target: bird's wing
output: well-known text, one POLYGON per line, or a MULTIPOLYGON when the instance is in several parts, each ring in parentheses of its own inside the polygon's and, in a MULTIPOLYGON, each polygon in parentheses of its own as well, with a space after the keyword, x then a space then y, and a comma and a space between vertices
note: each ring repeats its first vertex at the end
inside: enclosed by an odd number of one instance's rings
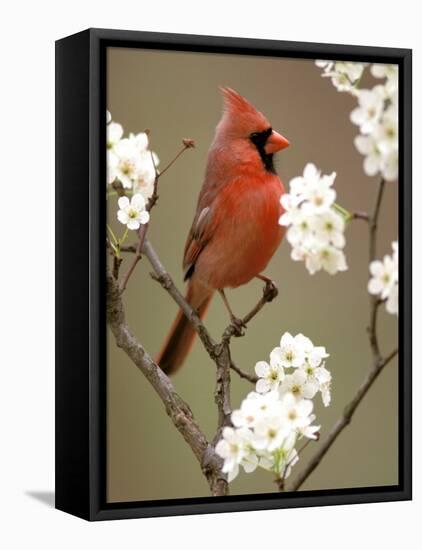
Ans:
POLYGON ((191 277, 193 272, 195 263, 198 259, 199 255, 211 237, 212 233, 212 221, 213 215, 212 206, 207 206, 199 210, 198 214, 195 218, 191 228, 186 242, 184 254, 183 267, 185 270, 185 280, 191 277))

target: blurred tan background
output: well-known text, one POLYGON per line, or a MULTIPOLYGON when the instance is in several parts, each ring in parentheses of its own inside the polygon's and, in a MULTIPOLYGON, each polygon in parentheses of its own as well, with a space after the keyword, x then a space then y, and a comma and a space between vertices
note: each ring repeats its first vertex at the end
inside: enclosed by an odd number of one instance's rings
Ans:
MULTIPOLYGON (((311 60, 302 60, 123 49, 113 48, 108 53, 108 106, 114 120, 122 124, 126 134, 151 128, 153 148, 164 166, 179 149, 183 137, 195 138, 196 148, 186 152, 160 181, 160 199, 154 210, 149 237, 179 287, 183 288, 181 263, 185 239, 193 217, 205 167, 207 152, 221 114, 220 84, 235 88, 269 117, 273 127, 288 138, 292 146, 278 155, 277 170, 287 188, 290 178, 301 174, 306 163, 313 162, 325 173, 336 171, 337 202, 352 211, 372 209, 378 179, 364 176, 361 157, 352 143, 358 129, 348 120, 356 101, 346 93, 338 93, 311 60)), ((326 410, 316 397, 317 422, 322 424, 323 440, 367 372, 371 359, 366 331, 368 316, 368 243, 366 223, 357 221, 348 226, 346 252, 349 270, 332 277, 323 271, 310 277, 303 264, 290 261, 290 245, 285 241, 265 272, 279 285, 280 295, 249 326, 246 337, 233 341, 233 358, 243 369, 252 371, 256 361, 266 359, 284 331, 303 333, 331 353, 327 366, 333 375, 333 401, 326 410)), ((108 429, 107 433, 108 495, 109 502, 207 496, 208 486, 193 455, 168 418, 161 403, 138 370, 116 346, 110 333, 108 341, 108 429)), ((389 485, 398 483, 397 382, 397 361, 387 366, 358 410, 355 417, 302 488, 306 490, 389 485)), ((151 354, 156 355, 176 313, 175 303, 149 276, 150 269, 146 260, 140 262, 124 297, 128 320, 133 331, 151 354)), ((216 408, 213 401, 215 368, 198 341, 181 371, 173 379, 179 393, 188 402, 207 437, 214 436, 216 424, 216 408)), ((390 252, 390 244, 397 236, 397 184, 387 185, 379 226, 378 257, 390 252)), ((272 492, 275 488, 271 476, 262 470, 250 475, 242 472, 230 487, 232 494, 272 492)), ((244 315, 261 295, 261 284, 253 282, 242 288, 227 293, 236 314, 244 315)), ((397 320, 380 309, 379 333, 382 350, 386 353, 397 344, 397 320)), ((219 337, 229 319, 219 297, 215 297, 205 323, 215 337, 219 337)), ((232 373, 232 404, 235 409, 252 386, 232 373)), ((311 443, 292 472, 293 479, 316 450, 319 443, 311 443)), ((115 221, 116 202, 110 201, 110 224, 121 233, 123 227, 115 221)), ((368 75, 362 85, 373 85, 368 75)))

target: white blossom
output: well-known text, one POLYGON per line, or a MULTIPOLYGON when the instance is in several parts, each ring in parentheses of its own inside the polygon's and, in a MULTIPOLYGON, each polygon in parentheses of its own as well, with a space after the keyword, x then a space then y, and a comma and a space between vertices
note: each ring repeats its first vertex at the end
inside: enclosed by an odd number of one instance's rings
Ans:
POLYGON ((314 369, 320 365, 325 358, 329 357, 329 355, 326 351, 325 347, 321 346, 313 346, 311 350, 309 352, 307 356, 307 363, 314 369))
POLYGON ((151 158, 151 154, 149 151, 141 155, 141 163, 137 173, 133 181, 133 187, 134 191, 142 194, 147 201, 153 194, 156 175, 156 168, 158 165, 158 159, 153 152, 154 164, 151 158))
POLYGON ((295 448, 295 446, 297 439, 297 434, 293 431, 284 440, 282 445, 273 454, 265 451, 260 451, 259 456, 259 466, 266 470, 274 472, 278 477, 282 477, 284 480, 288 478, 291 472, 292 467, 298 462, 299 456, 295 448))
POLYGON ((278 411, 279 403, 279 396, 277 391, 270 391, 268 393, 262 394, 254 392, 250 392, 247 397, 242 402, 240 409, 233 411, 231 418, 233 425, 238 428, 245 427, 253 428, 262 417, 268 416, 274 413, 274 411, 278 411))
POLYGON ((320 172, 317 168, 313 163, 308 163, 305 167, 302 176, 298 176, 294 178, 290 181, 290 195, 298 198, 301 200, 305 200, 308 190, 315 187, 319 183, 320 179, 320 172))
POLYGON ((334 61, 326 60, 316 60, 315 63, 317 67, 327 70, 331 70, 334 65, 334 61))
POLYGON ((391 289, 386 302, 386 311, 391 314, 398 315, 398 284, 395 284, 391 289))
POLYGON ((319 383, 321 396, 323 403, 325 407, 329 406, 331 402, 331 384, 332 376, 330 372, 323 366, 315 370, 315 376, 319 383))
POLYGON ((398 79, 398 65, 374 64, 372 64, 370 70, 371 74, 376 78, 380 78, 382 79, 386 78, 390 80, 394 80, 398 79))
POLYGON ((376 295, 380 295, 381 299, 387 298, 396 281, 396 269, 394 261, 390 256, 386 255, 383 261, 376 260, 370 263, 370 272, 372 276, 368 284, 368 290, 370 294, 376 295))
POLYGON ((282 196, 280 201, 284 211, 279 220, 280 224, 288 227, 286 237, 292 247, 291 257, 295 261, 304 261, 309 272, 313 274, 322 269, 331 274, 346 270, 347 266, 344 253, 341 249, 345 246, 345 222, 341 215, 335 210, 334 205, 336 193, 332 186, 336 177, 335 171, 329 175, 322 175, 315 165, 308 163, 305 168, 302 176, 293 178, 290 182, 289 192, 282 196))
POLYGON ((336 191, 331 187, 337 174, 333 173, 330 175, 324 175, 316 182, 308 187, 303 195, 304 199, 303 205, 302 207, 304 212, 308 215, 317 214, 321 214, 327 211, 333 204, 336 198, 336 191))
POLYGON ((362 134, 367 134, 371 133, 377 124, 383 110, 384 104, 384 86, 379 85, 370 90, 365 89, 359 91, 358 98, 359 107, 357 107, 351 112, 350 117, 352 122, 360 127, 362 134))
POLYGON ((223 438, 217 444, 215 449, 217 454, 224 459, 224 464, 222 470, 223 472, 228 474, 228 479, 230 483, 238 474, 239 470, 239 464, 246 454, 244 446, 244 438, 241 430, 235 430, 230 427, 225 427, 223 431, 223 438))
POLYGON ((336 274, 338 272, 347 270, 347 266, 344 252, 331 245, 326 245, 324 244, 311 254, 307 254, 305 261, 306 266, 311 275, 322 269, 332 275, 336 274))
POLYGON ((280 346, 274 348, 270 354, 270 363, 261 360, 256 364, 255 371, 259 378, 256 385, 257 393, 251 393, 243 403, 240 410, 233 414, 232 419, 235 426, 253 426, 259 415, 258 407, 264 408, 267 415, 270 407, 275 405, 276 390, 280 390, 281 394, 291 393, 299 398, 313 398, 316 393, 321 390, 321 386, 331 382, 331 374, 325 367, 325 361, 329 356, 324 346, 315 346, 309 338, 300 333, 294 336, 286 331, 280 341, 280 346), (293 373, 286 374, 285 369, 294 369, 293 373), (260 397, 261 403, 258 398, 260 393, 265 395, 260 397), (262 400, 267 395, 268 400, 262 400))
POLYGON ((137 134, 130 133, 129 137, 123 137, 123 127, 118 123, 111 120, 111 116, 107 111, 107 183, 112 183, 117 179, 125 189, 129 189, 135 194, 141 194, 147 202, 153 193, 157 168, 159 164, 159 159, 157 155, 149 149, 149 140, 146 132, 141 132, 137 134))
POLYGON ((215 449, 217 454, 224 459, 222 471, 228 474, 228 481, 231 482, 239 474, 239 465, 242 465, 246 473, 252 473, 258 465, 259 459, 253 444, 254 436, 252 432, 246 428, 234 429, 230 427, 225 427, 223 431, 223 437, 217 444, 215 449))
POLYGON ((319 426, 311 425, 313 426, 307 426, 300 430, 299 430, 301 435, 309 439, 318 440, 319 436, 319 431, 321 427, 319 426))
POLYGON ((117 172, 118 158, 116 154, 110 149, 108 150, 107 151, 107 184, 110 184, 114 182, 117 176, 117 172))
POLYGON ((281 414, 281 410, 278 415, 270 416, 260 419, 257 423, 254 429, 254 445, 257 450, 264 450, 264 449, 270 453, 281 447, 284 440, 289 433, 289 429, 281 414))
POLYGON ((382 64, 371 64, 371 71, 372 75, 376 78, 385 79, 384 86, 385 95, 385 99, 390 101, 393 105, 397 106, 398 102, 398 90, 399 84, 398 80, 399 72, 398 65, 392 64, 388 65, 382 64))
MULTIPOLYGON (((330 372, 325 368, 325 363, 320 366, 316 366, 320 363, 314 363, 314 366, 308 358, 308 364, 304 367, 304 371, 307 376, 307 382, 317 386, 318 390, 321 394, 322 401, 325 407, 329 405, 331 401, 331 383, 332 377, 330 372)), ((324 357, 329 356, 325 352, 324 357)))
POLYGON ((309 378, 305 371, 302 369, 297 369, 293 373, 286 376, 280 387, 281 394, 285 394, 289 393, 299 399, 311 399, 315 396, 319 389, 319 384, 315 381, 309 378))
POLYGON ((113 183, 117 176, 117 170, 118 158, 114 151, 114 148, 121 138, 123 134, 123 129, 121 125, 112 121, 111 113, 108 110, 106 113, 107 129, 106 127, 107 139, 107 183, 109 184, 113 183))
POLYGON ((138 194, 132 196, 131 201, 127 196, 120 197, 118 201, 119 209, 117 216, 118 220, 123 224, 127 225, 128 229, 134 230, 138 229, 142 225, 148 223, 149 219, 149 214, 146 209, 146 203, 142 195, 138 194))
POLYGON ((398 252, 398 241, 394 241, 392 242, 393 256, 392 254, 393 260, 398 267, 399 250, 398 252))
POLYGON ((355 137, 354 143, 357 149, 361 154, 365 156, 364 163, 364 172, 369 176, 373 176, 382 170, 384 159, 378 147, 377 141, 373 135, 359 135, 355 137))
POLYGON ((312 229, 313 230, 318 241, 327 244, 331 244, 338 248, 343 248, 345 245, 345 239, 344 235, 345 227, 345 223, 343 218, 331 209, 328 209, 319 216, 313 217, 310 224, 312 229))
POLYGON ((285 332, 280 341, 280 346, 274 349, 272 353, 277 357, 282 367, 286 368, 299 367, 305 362, 305 352, 303 340, 299 337, 293 337, 289 332, 285 332))
POLYGON ((368 283, 368 293, 378 296, 382 300, 386 302, 386 309, 388 313, 398 315, 398 271, 399 267, 398 262, 398 243, 393 241, 392 246, 393 251, 392 255, 385 255, 382 261, 376 260, 370 263, 369 269, 371 277, 368 283))
POLYGON ((110 121, 107 125, 107 149, 113 149, 118 142, 119 142, 123 135, 123 127, 118 123, 110 121))
POLYGON ((321 392, 325 406, 329 404, 331 374, 325 367, 324 360, 329 356, 324 346, 315 346, 310 339, 302 334, 293 335, 286 333, 281 336, 280 345, 272 350, 269 363, 265 361, 257 362, 255 369, 259 378, 256 392, 250 392, 242 402, 239 408, 233 411, 231 417, 232 426, 225 428, 216 447, 217 454, 224 459, 223 471, 231 482, 238 474, 241 465, 246 473, 252 473, 258 467, 270 471, 278 478, 287 478, 291 469, 298 460, 298 454, 295 448, 296 442, 303 437, 315 440, 319 437, 320 426, 313 424, 316 418, 313 412, 313 398, 317 392, 321 392), (284 368, 294 370, 285 376, 284 368))
POLYGON ((355 89, 363 73, 365 66, 363 63, 351 62, 324 61, 318 60, 314 63, 319 67, 323 69, 323 73, 322 76, 330 78, 333 85, 341 92, 353 92, 355 89))
POLYGON ((397 180, 398 176, 398 151, 393 151, 386 155, 383 159, 382 170, 382 175, 386 181, 393 181, 397 180))
POLYGON ((390 105, 384 112, 380 119, 380 123, 374 128, 374 137, 377 141, 378 148, 383 155, 388 155, 390 152, 398 150, 398 108, 394 105, 390 105))
POLYGON ((381 175, 387 181, 397 180, 398 173, 398 65, 370 64, 370 72, 375 78, 385 80, 381 83, 377 83, 372 89, 360 89, 358 85, 364 69, 366 65, 357 63, 344 63, 323 61, 317 61, 316 65, 323 70, 322 76, 330 77, 333 83, 339 91, 348 91, 357 98, 358 106, 352 110, 350 115, 351 121, 359 127, 360 133, 354 140, 355 146, 364 157, 363 170, 369 176, 381 175))
POLYGON ((311 421, 310 417, 313 409, 313 402, 309 399, 299 399, 291 393, 284 394, 281 402, 282 404, 282 420, 284 425, 291 431, 298 429, 302 429, 310 425, 311 421))
POLYGON ((117 177, 123 186, 124 188, 131 189, 133 185, 133 181, 137 174, 140 168, 140 157, 135 145, 130 139, 126 138, 121 140, 114 146, 113 150, 117 158, 117 162, 116 171, 117 177))
POLYGON ((281 382, 284 378, 284 369, 278 361, 271 361, 270 359, 270 363, 263 361, 256 362, 255 369, 256 374, 260 377, 256 385, 256 391, 259 393, 265 393, 271 390, 276 390, 281 382))

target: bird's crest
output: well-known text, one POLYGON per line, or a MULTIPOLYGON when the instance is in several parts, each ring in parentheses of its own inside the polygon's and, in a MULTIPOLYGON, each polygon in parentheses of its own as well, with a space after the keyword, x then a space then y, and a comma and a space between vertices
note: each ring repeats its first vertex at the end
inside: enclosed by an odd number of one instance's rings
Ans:
POLYGON ((256 109, 253 105, 236 91, 228 87, 220 87, 224 102, 224 110, 226 122, 237 129, 240 133, 249 135, 250 133, 262 131, 270 127, 270 123, 263 114, 256 109))

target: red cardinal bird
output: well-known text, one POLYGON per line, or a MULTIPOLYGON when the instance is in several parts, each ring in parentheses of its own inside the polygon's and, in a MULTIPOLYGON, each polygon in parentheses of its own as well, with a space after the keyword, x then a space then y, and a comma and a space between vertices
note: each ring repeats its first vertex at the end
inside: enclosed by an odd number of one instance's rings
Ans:
MULTIPOLYGON (((280 198, 285 189, 274 168, 273 154, 289 146, 288 140, 273 130, 267 118, 237 92, 229 88, 223 88, 224 108, 223 116, 216 129, 214 140, 209 151, 205 179, 199 197, 195 216, 185 247, 183 265, 188 285, 186 299, 203 319, 215 290, 219 290, 233 322, 237 322, 225 297, 224 288, 235 288, 246 283, 256 277, 269 282, 261 273, 266 267, 280 243, 284 232, 278 222, 281 212, 280 198)), ((173 373, 181 366, 193 343, 195 331, 180 309, 156 362, 167 374, 173 373)))

